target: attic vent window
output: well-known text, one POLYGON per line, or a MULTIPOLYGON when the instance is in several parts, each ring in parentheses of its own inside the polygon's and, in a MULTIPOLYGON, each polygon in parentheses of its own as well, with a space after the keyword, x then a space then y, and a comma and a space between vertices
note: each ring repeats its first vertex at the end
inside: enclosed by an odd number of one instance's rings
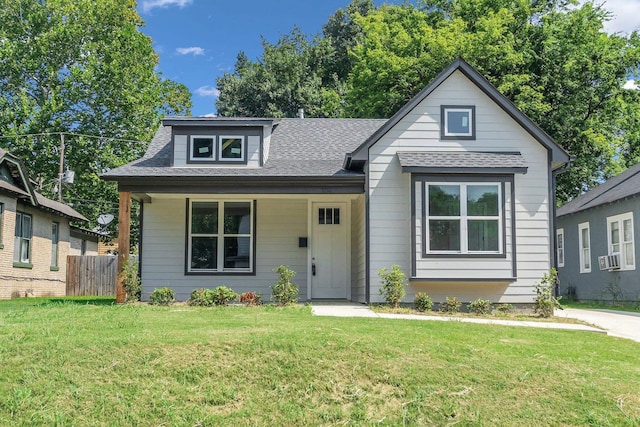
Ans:
POLYGON ((462 139, 473 140, 476 138, 475 129, 475 106, 459 106, 443 105, 441 108, 441 139, 449 140, 454 139, 462 139))

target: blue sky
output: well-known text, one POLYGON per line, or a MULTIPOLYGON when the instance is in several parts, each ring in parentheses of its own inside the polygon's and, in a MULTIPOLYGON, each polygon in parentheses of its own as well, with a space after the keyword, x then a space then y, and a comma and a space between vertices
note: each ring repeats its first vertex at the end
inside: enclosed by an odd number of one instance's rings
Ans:
MULTIPOLYGON (((305 35, 319 34, 322 26, 337 9, 346 7, 351 0, 246 0, 242 1, 224 0, 139 0, 138 10, 145 23, 141 31, 151 37, 155 51, 160 57, 159 70, 165 77, 186 85, 192 93, 193 116, 214 114, 217 91, 215 85, 216 78, 225 72, 232 71, 238 51, 244 51, 251 60, 257 59, 262 52, 260 35, 273 44, 296 25, 305 35)), ((604 6, 613 12, 614 18, 605 29, 610 32, 629 32, 640 27, 640 0, 607 0, 604 6)), ((377 0, 376 4, 401 2, 377 0)))

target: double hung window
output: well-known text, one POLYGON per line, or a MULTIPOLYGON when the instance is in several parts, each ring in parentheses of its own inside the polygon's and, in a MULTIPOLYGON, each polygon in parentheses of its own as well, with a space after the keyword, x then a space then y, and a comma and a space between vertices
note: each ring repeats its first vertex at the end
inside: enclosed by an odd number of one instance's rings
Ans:
POLYGON ((564 267, 564 229, 557 229, 556 234, 556 246, 557 266, 560 267, 564 267))
POLYGON ((14 241, 14 257, 13 259, 15 263, 30 264, 31 260, 32 221, 32 216, 26 213, 16 212, 15 234, 14 241))
POLYGON ((253 223, 253 203, 248 201, 191 201, 190 206, 188 261, 188 272, 251 272, 253 267, 253 240, 254 236, 253 223))
POLYGON ((589 223, 585 222, 578 225, 579 237, 579 243, 580 273, 587 273, 591 272, 591 262, 590 239, 590 232, 589 223))
POLYGON ((633 213, 629 212, 624 214, 613 216, 607 218, 608 240, 608 255, 618 254, 620 259, 620 270, 630 270, 635 269, 635 253, 634 242, 633 219, 633 213))
POLYGON ((499 183, 480 183, 476 184, 458 183, 430 183, 425 185, 426 215, 426 252, 433 254, 446 254, 450 253, 471 254, 503 253, 501 234, 504 213, 503 203, 499 183))

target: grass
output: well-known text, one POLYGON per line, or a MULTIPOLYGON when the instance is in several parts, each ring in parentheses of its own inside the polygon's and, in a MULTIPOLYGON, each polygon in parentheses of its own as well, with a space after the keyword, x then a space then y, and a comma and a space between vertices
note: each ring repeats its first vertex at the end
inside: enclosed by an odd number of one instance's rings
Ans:
POLYGON ((630 303, 607 303, 592 301, 578 302, 580 301, 568 301, 562 300, 563 307, 585 309, 601 309, 627 312, 640 313, 640 303, 636 302, 630 303))
POLYGON ((446 322, 428 322, 358 318, 328 318, 311 316, 309 307, 226 307, 207 309, 184 306, 112 305, 101 299, 31 299, 0 302, 0 425, 238 425, 463 425, 576 425, 631 426, 640 424, 638 343, 590 333, 446 322))

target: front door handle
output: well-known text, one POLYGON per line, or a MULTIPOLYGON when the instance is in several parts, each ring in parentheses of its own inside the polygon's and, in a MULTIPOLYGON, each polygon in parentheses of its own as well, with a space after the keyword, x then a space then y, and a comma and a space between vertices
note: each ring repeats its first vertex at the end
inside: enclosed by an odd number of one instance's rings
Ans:
POLYGON ((312 275, 315 276, 316 274, 316 266, 315 262, 312 262, 312 275))

